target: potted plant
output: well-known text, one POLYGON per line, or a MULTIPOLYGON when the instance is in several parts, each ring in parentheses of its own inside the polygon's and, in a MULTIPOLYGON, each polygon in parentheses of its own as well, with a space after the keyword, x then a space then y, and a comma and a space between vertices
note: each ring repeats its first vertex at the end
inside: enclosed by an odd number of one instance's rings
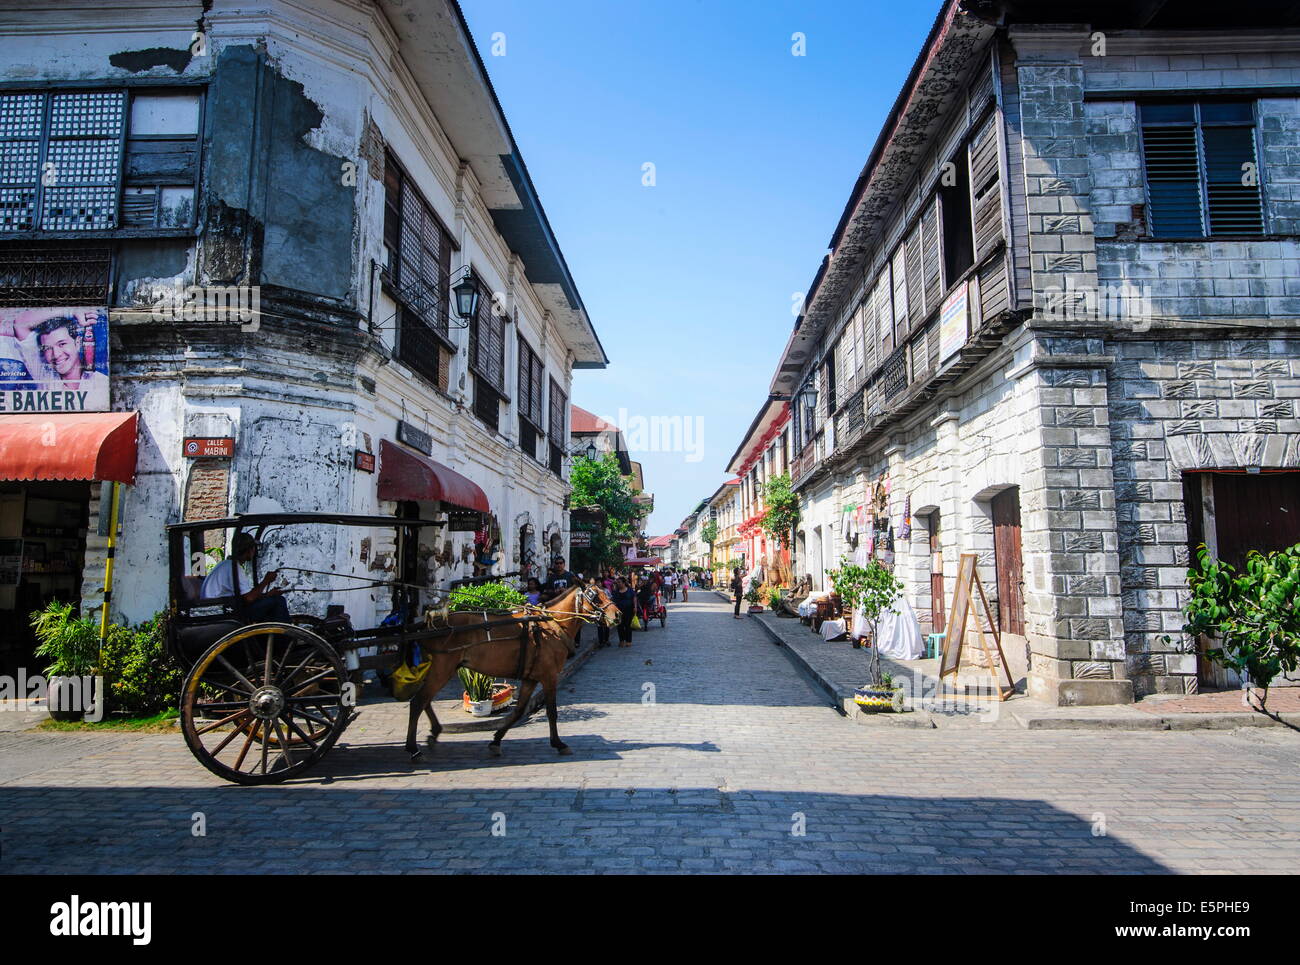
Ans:
POLYGON ((35 654, 52 662, 42 671, 47 679, 48 706, 51 718, 62 721, 78 721, 89 708, 81 687, 81 679, 92 675, 99 658, 99 637, 97 629, 91 620, 73 615, 73 604, 51 601, 45 608, 32 614, 30 622, 38 642, 35 654))
POLYGON ((493 677, 479 673, 467 667, 460 667, 458 671, 458 675, 465 689, 463 696, 463 707, 476 718, 490 716, 493 711, 495 682, 493 677))
POLYGON ((887 686, 881 671, 879 648, 877 644, 880 615, 900 596, 902 585, 892 572, 875 559, 866 566, 858 566, 842 560, 840 569, 830 572, 830 579, 842 601, 846 615, 851 619, 854 613, 861 609, 865 618, 872 626, 872 650, 869 663, 871 683, 855 691, 855 701, 867 710, 891 709, 901 710, 902 689, 894 687, 891 679, 887 686))
POLYGON ((774 614, 778 616, 786 615, 781 612, 782 593, 779 588, 773 587, 768 590, 768 603, 769 607, 774 614))
POLYGON ((866 713, 887 712, 901 713, 904 709, 904 696, 903 687, 895 685, 892 675, 883 672, 879 686, 869 685, 855 689, 855 703, 866 713))
POLYGON ((750 604, 747 611, 749 613, 761 613, 764 609, 760 602, 761 598, 760 585, 756 576, 750 578, 749 587, 743 598, 750 604))

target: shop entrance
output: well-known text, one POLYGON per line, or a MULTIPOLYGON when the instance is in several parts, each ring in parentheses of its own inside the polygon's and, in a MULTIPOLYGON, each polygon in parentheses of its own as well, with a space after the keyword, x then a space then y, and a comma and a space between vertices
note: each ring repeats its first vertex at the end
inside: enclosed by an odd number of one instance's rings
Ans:
POLYGON ((35 640, 30 627, 30 615, 55 600, 80 605, 89 513, 90 484, 82 482, 0 483, 0 673, 13 676, 21 666, 30 674, 42 671, 34 654, 35 640))

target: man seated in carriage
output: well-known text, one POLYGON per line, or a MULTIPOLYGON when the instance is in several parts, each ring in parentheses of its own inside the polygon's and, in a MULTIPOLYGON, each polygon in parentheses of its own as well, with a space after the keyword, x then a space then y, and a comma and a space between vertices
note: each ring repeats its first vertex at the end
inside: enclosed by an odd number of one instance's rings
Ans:
POLYGON ((288 606, 283 596, 284 588, 271 588, 278 576, 278 571, 269 571, 255 586, 248 565, 256 555, 259 546, 252 535, 240 532, 234 538, 232 555, 218 564, 204 579, 200 592, 200 599, 237 598, 234 607, 237 616, 245 623, 272 622, 289 622, 290 616, 288 606), (236 592, 236 581, 239 587, 252 586, 246 591, 236 592))

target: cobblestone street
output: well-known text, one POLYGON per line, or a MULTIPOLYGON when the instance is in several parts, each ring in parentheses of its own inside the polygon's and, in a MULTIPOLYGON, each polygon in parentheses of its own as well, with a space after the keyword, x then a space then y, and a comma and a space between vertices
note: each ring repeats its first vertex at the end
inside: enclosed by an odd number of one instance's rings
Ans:
POLYGON ((401 750, 405 705, 369 703, 342 743, 306 778, 290 785, 254 789, 223 785, 192 759, 179 735, 0 733, 0 861, 5 872, 823 871, 840 872, 1286 872, 1300 862, 1300 737, 1286 729, 1174 733, 1029 732, 1014 728, 934 730, 864 727, 840 716, 753 620, 736 621, 714 594, 702 592, 672 606, 668 626, 636 634, 633 648, 599 651, 561 691, 561 732, 575 754, 558 758, 547 744, 544 714, 507 736, 502 758, 489 758, 485 732, 450 734, 413 766, 401 750), (191 834, 200 811, 207 834, 191 834))

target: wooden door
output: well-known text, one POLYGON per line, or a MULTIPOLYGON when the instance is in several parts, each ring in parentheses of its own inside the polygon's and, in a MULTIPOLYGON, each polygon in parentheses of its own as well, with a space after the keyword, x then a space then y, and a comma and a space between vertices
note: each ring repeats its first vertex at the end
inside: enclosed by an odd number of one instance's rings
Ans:
POLYGON ((944 632, 945 626, 943 563, 940 536, 940 514, 937 510, 928 516, 930 559, 930 573, 933 633, 944 632))
POLYGON ((998 494, 992 501, 996 574, 997 578, 1000 631, 1019 635, 1024 635, 1023 576, 1020 509, 1018 487, 1013 487, 998 494))
POLYGON ((1252 474, 1235 474, 1217 473, 1213 475, 1213 525, 1218 558, 1240 569, 1245 565, 1247 553, 1254 549, 1265 553, 1286 548, 1300 542, 1300 471, 1252 474))

